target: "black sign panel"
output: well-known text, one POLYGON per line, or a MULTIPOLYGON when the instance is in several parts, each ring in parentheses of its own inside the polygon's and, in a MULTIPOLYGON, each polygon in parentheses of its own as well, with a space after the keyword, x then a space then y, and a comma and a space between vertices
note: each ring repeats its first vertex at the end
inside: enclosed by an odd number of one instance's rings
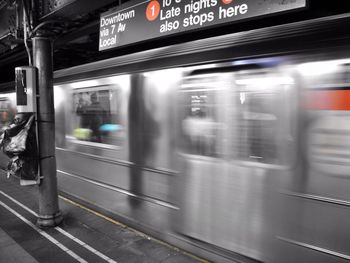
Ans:
POLYGON ((24 71, 26 70, 16 69, 15 73, 16 73, 15 77, 16 85, 16 104, 19 106, 23 105, 26 106, 27 104, 27 88, 26 71, 24 71))
POLYGON ((131 1, 115 10, 111 10, 101 15, 100 22, 100 28, 99 51, 104 50, 137 42, 160 37, 181 32, 201 29, 206 27, 213 26, 254 17, 288 11, 306 7, 306 0, 153 0, 139 1, 131 1))

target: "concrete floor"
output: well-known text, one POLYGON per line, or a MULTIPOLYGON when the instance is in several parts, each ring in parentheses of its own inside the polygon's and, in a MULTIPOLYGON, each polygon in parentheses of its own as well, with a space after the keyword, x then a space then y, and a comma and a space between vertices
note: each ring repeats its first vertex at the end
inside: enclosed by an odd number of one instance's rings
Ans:
POLYGON ((86 262, 134 262, 140 263, 145 262, 180 263, 207 262, 180 250, 151 238, 115 221, 106 219, 63 198, 59 198, 60 208, 64 215, 64 221, 59 227, 43 230, 39 229, 35 225, 38 208, 38 186, 33 186, 21 187, 16 179, 6 179, 5 174, 0 172, 0 263, 6 263, 18 262, 22 263, 47 262, 53 263, 86 262))

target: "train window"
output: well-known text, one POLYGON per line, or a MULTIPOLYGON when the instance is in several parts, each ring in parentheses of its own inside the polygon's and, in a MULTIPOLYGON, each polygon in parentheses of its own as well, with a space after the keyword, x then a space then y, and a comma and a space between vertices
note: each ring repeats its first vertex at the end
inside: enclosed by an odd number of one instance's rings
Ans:
POLYGON ((15 107, 12 104, 10 99, 5 97, 6 98, 0 98, 0 129, 8 125, 14 117, 16 113, 15 107))
POLYGON ((338 60, 320 61, 303 63, 298 65, 297 69, 302 76, 304 84, 308 87, 312 89, 316 89, 343 88, 347 87, 350 80, 350 64, 348 59, 341 59, 343 60, 338 60))
POLYGON ((182 86, 181 93, 181 110, 183 111, 181 119, 182 150, 186 153, 205 156, 218 157, 223 154, 222 137, 222 126, 223 128, 222 116, 220 116, 220 110, 224 105, 220 100, 221 92, 224 88, 224 85, 220 85, 223 81, 219 74, 210 74, 206 75, 196 75, 188 77, 187 78, 182 86))
POLYGON ((70 130, 71 135, 70 137, 77 141, 84 142, 89 142, 112 145, 120 146, 123 140, 124 127, 121 122, 120 109, 120 100, 118 94, 118 89, 109 88, 107 85, 103 87, 98 87, 73 90, 72 99, 73 104, 71 117, 72 123, 70 130))
POLYGON ((288 97, 289 86, 293 85, 293 79, 289 77, 284 77, 265 72, 256 74, 236 74, 235 87, 233 90, 233 96, 234 100, 232 113, 233 121, 233 129, 236 135, 234 135, 232 148, 234 152, 234 159, 271 164, 284 164, 289 152, 287 140, 291 140, 292 136, 290 126, 290 113, 288 97))

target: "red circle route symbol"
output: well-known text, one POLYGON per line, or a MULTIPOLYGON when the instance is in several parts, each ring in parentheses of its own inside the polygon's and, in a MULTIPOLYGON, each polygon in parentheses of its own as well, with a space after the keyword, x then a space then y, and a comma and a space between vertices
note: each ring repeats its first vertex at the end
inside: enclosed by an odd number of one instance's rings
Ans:
POLYGON ((229 4, 234 1, 232 0, 223 0, 221 1, 225 4, 229 4))
POLYGON ((158 16, 160 12, 160 5, 158 1, 154 0, 147 5, 146 14, 146 16, 149 21, 154 21, 158 16))

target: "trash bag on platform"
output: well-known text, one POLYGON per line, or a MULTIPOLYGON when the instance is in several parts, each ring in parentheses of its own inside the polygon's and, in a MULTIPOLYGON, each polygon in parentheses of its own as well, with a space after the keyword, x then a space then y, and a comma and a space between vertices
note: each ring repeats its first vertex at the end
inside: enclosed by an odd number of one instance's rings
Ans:
POLYGON ((8 127, 5 128, 0 140, 0 145, 7 156, 11 158, 8 164, 8 176, 12 175, 21 178, 21 184, 35 184, 38 180, 38 152, 36 135, 36 131, 33 113, 18 113, 8 127))
POLYGON ((37 184, 38 180, 37 172, 37 167, 35 161, 35 159, 29 157, 15 156, 11 158, 8 164, 7 169, 7 177, 13 176, 19 178, 21 181, 21 185, 28 185, 37 184))
POLYGON ((4 153, 8 155, 10 157, 13 155, 18 155, 25 152, 27 148, 27 140, 30 128, 32 127, 32 124, 34 119, 34 115, 32 115, 28 117, 30 118, 25 117, 19 120, 20 119, 15 117, 15 118, 14 122, 18 122, 10 125, 8 129, 5 130, 4 135, 3 149, 4 153))

